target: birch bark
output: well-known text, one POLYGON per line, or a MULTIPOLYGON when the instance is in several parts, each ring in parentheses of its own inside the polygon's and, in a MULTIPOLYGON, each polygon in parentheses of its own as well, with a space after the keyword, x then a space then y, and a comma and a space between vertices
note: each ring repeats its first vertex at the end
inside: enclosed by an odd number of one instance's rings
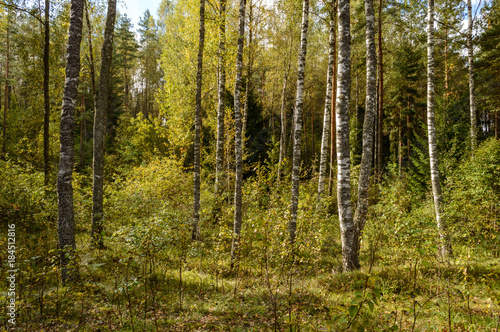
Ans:
POLYGON ((343 269, 346 272, 359 268, 359 263, 357 249, 355 246, 355 226, 353 221, 350 186, 350 178, 349 123, 350 81, 351 81, 350 72, 350 0, 340 0, 338 16, 339 22, 339 48, 338 71, 337 87, 338 93, 336 103, 337 161, 337 194, 342 247, 343 269))
POLYGON ((114 30, 116 14, 116 0, 109 0, 108 5, 103 44, 101 54, 101 71, 99 81, 99 86, 95 106, 93 136, 93 192, 92 223, 91 238, 93 245, 102 249, 104 246, 102 233, 104 229, 103 222, 104 217, 103 212, 103 203, 104 189, 103 185, 104 175, 104 156, 106 129, 106 122, 107 118, 106 113, 108 101, 108 95, 109 83, 112 60, 114 30))
POLYGON ((73 128, 76 102, 78 89, 80 69, 80 48, 82 36, 83 10, 84 3, 83 0, 72 0, 71 5, 69 30, 66 55, 66 77, 64 87, 60 129, 60 157, 57 181, 58 207, 58 235, 59 247, 61 251, 60 257, 61 265, 61 278, 64 283, 78 278, 78 272, 74 263, 76 246, 75 239, 75 233, 73 199, 72 176, 74 161, 74 132, 73 128))
POLYGON ((476 111, 475 92, 474 75, 475 77, 474 66, 473 45, 472 34, 473 30, 473 26, 472 7, 471 0, 467 0, 468 14, 468 31, 467 36, 468 58, 469 85, 470 105, 470 115, 471 127, 470 131, 471 139, 471 150, 474 151, 477 145, 477 128, 476 111))
POLYGON ((290 241, 293 243, 295 239, 296 235, 297 214, 299 195, 299 184, 301 157, 302 114, 303 112, 305 61, 307 49, 308 15, 309 17, 309 0, 304 0, 303 3, 301 41, 299 53, 298 64, 297 84, 295 108, 294 113, 294 131, 293 152, 292 173, 291 206, 290 210, 291 216, 289 226, 290 241))
POLYGON ((231 257, 231 265, 232 267, 238 255, 240 237, 242 222, 242 125, 241 102, 241 91, 243 52, 245 28, 245 10, 246 0, 240 0, 239 15, 239 35, 237 45, 236 74, 234 97, 235 134, 235 159, 236 163, 235 176, 234 209, 234 224, 231 257))
POLYGON ((224 132, 225 130, 224 125, 225 109, 226 105, 225 101, 226 83, 226 67, 225 32, 226 10, 226 0, 220 0, 220 4, 219 49, 219 70, 218 99, 217 122, 217 131, 216 154, 216 169, 215 192, 219 193, 221 186, 221 179, 223 178, 224 168, 224 132))
POLYGON ((200 218, 200 187, 201 183, 200 176, 200 156, 201 134, 201 94, 202 82, 203 60, 203 56, 205 32, 205 0, 200 0, 200 16, 199 39, 199 46, 197 62, 196 88, 195 107, 195 126, 194 149, 194 208, 192 226, 192 240, 199 240, 200 238, 199 222, 200 218))
POLYGON ((363 128, 362 157, 361 162, 358 189, 358 199, 354 219, 354 223, 356 227, 356 234, 355 238, 356 244, 356 249, 359 253, 360 237, 366 221, 366 217, 368 209, 368 199, 369 179, 372 167, 373 147, 373 143, 374 135, 373 131, 374 115, 376 111, 376 60, 375 37, 375 18, 373 0, 365 0, 366 32, 366 66, 367 70, 366 75, 366 107, 363 128))
POLYGON ((440 239, 440 252, 442 257, 447 259, 451 254, 451 247, 449 238, 446 232, 442 202, 442 195, 439 175, 435 123, 435 77, 434 54, 434 0, 428 0, 427 35, 427 117, 428 135, 431 179, 437 226, 440 239))

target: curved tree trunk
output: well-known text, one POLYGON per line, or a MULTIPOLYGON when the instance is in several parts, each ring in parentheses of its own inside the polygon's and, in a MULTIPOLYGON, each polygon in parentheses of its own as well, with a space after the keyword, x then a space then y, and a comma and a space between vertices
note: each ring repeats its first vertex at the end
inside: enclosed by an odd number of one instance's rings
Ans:
POLYGON ((60 258, 61 262, 61 280, 65 283, 78 277, 78 272, 74 264, 76 246, 75 239, 74 211, 73 206, 72 172, 74 163, 74 132, 73 128, 74 124, 75 106, 78 90, 80 67, 80 47, 82 36, 83 0, 72 0, 71 5, 70 20, 66 56, 67 61, 66 66, 66 76, 64 88, 60 129, 60 157, 57 181, 58 207, 58 239, 61 252, 60 258))
POLYGON ((116 0, 109 0, 108 5, 104 39, 101 54, 101 71, 99 81, 99 87, 96 98, 94 119, 93 138, 93 194, 92 223, 91 238, 92 244, 100 248, 104 248, 103 239, 103 202, 104 190, 103 186, 104 174, 104 156, 106 129, 108 94, 111 67, 113 46, 113 40, 116 12, 116 0))
POLYGON ((331 16, 329 38, 329 57, 327 73, 327 84, 325 100, 325 104, 323 126, 319 172, 318 195, 318 200, 321 200, 323 194, 325 189, 325 184, 327 173, 327 160, 329 151, 328 150, 330 137, 331 121, 332 99, 333 83, 335 48, 335 24, 333 16, 332 18, 331 16))
POLYGON ((241 90, 242 70, 243 54, 245 27, 245 10, 246 0, 240 0, 239 15, 239 35, 237 45, 236 74, 234 97, 235 138, 235 157, 236 165, 235 174, 234 211, 234 224, 232 244, 231 255, 231 266, 232 268, 238 255, 239 248, 239 244, 242 222, 242 139, 242 125, 241 102, 241 90))
POLYGON ((218 99, 217 122, 216 160, 216 169, 215 192, 219 194, 221 187, 221 179, 223 178, 224 170, 224 122, 226 102, 225 103, 226 83, 226 67, 225 32, 226 10, 226 0, 220 0, 220 23, 219 30, 220 28, 219 37, 219 70, 218 99))
POLYGON ((44 168, 44 182, 46 186, 49 182, 50 165, 49 154, 49 135, 50 113, 49 85, 49 72, 50 68, 49 65, 50 29, 49 24, 50 4, 50 0, 45 0, 44 16, 44 51, 43 55, 44 73, 43 79, 44 101, 44 121, 43 144, 44 168))
POLYGON ((203 56, 205 32, 205 0, 200 0, 200 16, 199 39, 199 46, 197 64, 198 66, 196 79, 195 122, 194 154, 194 207, 192 227, 192 240, 199 240, 200 236, 199 223, 200 217, 199 213, 200 209, 200 187, 201 183, 200 176, 200 156, 201 134, 201 98, 202 78, 203 56))
POLYGON ((291 216, 289 226, 290 241, 293 243, 295 241, 296 233, 297 215, 299 195, 299 184, 301 157, 302 114, 303 112, 304 87, 305 65, 307 46, 308 18, 309 14, 309 0, 304 0, 303 3, 302 24, 301 39, 298 62, 297 85, 295 106, 294 115, 294 130, 293 153, 292 175, 291 204, 290 212, 291 216))
POLYGON ((350 185, 350 178, 349 123, 350 80, 350 5, 349 0, 340 0, 339 5, 339 55, 337 88, 338 88, 336 121, 337 141, 337 194, 342 247, 343 269, 346 272, 359 268, 359 263, 357 249, 355 246, 355 228, 352 213, 350 185))
POLYGON ((427 38, 427 120, 430 163, 431 179, 437 225, 440 239, 440 252, 442 257, 446 258, 451 255, 451 245, 446 231, 442 205, 442 195, 439 175, 435 123, 435 83, 434 48, 434 0, 428 0, 427 38))
POLYGON ((356 243, 356 249, 359 254, 360 237, 366 221, 366 217, 368 209, 368 193, 370 178, 369 180, 372 167, 374 128, 373 129, 374 115, 376 111, 376 61, 375 38, 375 17, 373 4, 373 0, 365 0, 366 30, 366 66, 367 70, 366 75, 366 107, 363 128, 362 156, 360 168, 358 191, 358 199, 355 213, 354 222, 356 229, 355 241, 356 243))
POLYGON ((469 83, 470 105, 470 115, 471 127, 470 131, 471 139, 471 150, 474 151, 477 145, 477 127, 476 112, 475 91, 474 78, 475 74, 474 69, 473 44, 472 36, 473 30, 473 26, 472 7, 471 0, 467 0, 468 12, 468 31, 467 36, 468 58, 469 83))

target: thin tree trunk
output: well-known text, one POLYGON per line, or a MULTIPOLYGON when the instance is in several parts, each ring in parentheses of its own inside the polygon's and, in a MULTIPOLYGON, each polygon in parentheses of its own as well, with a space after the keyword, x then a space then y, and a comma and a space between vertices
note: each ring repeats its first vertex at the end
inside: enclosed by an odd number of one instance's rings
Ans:
POLYGON ((327 75, 327 82, 324 113, 320 160, 318 190, 318 201, 320 201, 323 195, 325 188, 325 182, 327 174, 327 162, 329 142, 330 136, 333 89, 334 64, 335 60, 335 22, 332 14, 330 22, 329 41, 329 53, 327 75))
POLYGON ((285 111, 286 103, 286 89, 290 64, 289 61, 287 66, 285 63, 285 70, 283 82, 282 98, 281 102, 280 113, 280 119, 281 123, 280 130, 280 144, 279 159, 278 168, 277 181, 280 182, 281 176, 281 170, 283 162, 285 157, 286 151, 285 143, 286 139, 286 109, 285 111))
POLYGON ((80 131, 80 170, 84 170, 84 144, 85 132, 84 134, 85 126, 84 119, 85 107, 85 103, 84 94, 85 93, 81 92, 81 110, 80 131))
POLYGON ((93 100, 95 106, 96 100, 96 93, 95 72, 95 64, 93 54, 92 33, 92 27, 90 21, 88 9, 88 0, 84 0, 85 2, 85 12, 86 20, 88 31, 89 55, 90 61, 89 59, 91 81, 92 93, 93 100))
POLYGON ((3 143, 2 150, 3 158, 6 159, 6 132, 7 122, 6 124, 8 110, 9 106, 9 72, 10 50, 10 40, 9 13, 7 13, 7 17, 6 40, 6 52, 5 75, 5 80, 4 103, 4 108, 3 131, 3 143))
MULTIPOLYGON (((242 137, 245 138, 246 133, 248 113, 249 99, 251 92, 252 87, 251 82, 253 62, 253 54, 252 50, 253 44, 253 28, 252 24, 253 18, 253 11, 252 0, 250 0, 249 5, 249 43, 248 47, 249 53, 248 57, 249 57, 247 70, 246 93, 244 106, 242 116, 242 137)), ((262 98, 262 104, 264 101, 262 98)))
POLYGON ((49 24, 50 4, 50 0, 45 0, 45 4, 44 13, 45 16, 44 21, 44 51, 43 55, 44 73, 43 79, 44 101, 44 126, 43 141, 44 171, 44 182, 46 186, 49 182, 50 165, 49 154, 49 133, 50 111, 49 86, 49 72, 50 68, 49 65, 50 29, 49 24))
POLYGON ((378 40, 379 46, 378 51, 379 59, 379 91, 378 96, 379 100, 378 107, 378 146, 377 150, 378 156, 377 160, 378 164, 377 166, 378 170, 379 180, 382 174, 383 166, 383 125, 384 111, 383 107, 384 103, 384 80, 383 57, 382 32, 382 0, 379 0, 378 19, 378 40))
POLYGON ((363 130, 362 155, 358 185, 358 197, 354 219, 355 231, 355 249, 359 255, 360 243, 360 238, 366 222, 366 218, 368 210, 368 193, 370 181, 370 175, 372 168, 373 146, 374 135, 373 131, 374 117, 376 110, 376 64, 375 31, 375 15, 374 11, 373 0, 365 0, 366 30, 366 102, 365 100, 366 107, 363 126, 363 130))
POLYGON ((307 48, 308 17, 309 15, 309 0, 303 0, 303 7, 302 20, 301 41, 298 62, 297 85, 295 109, 294 112, 295 123, 293 147, 292 185, 291 196, 292 194, 290 212, 291 216, 289 226, 290 241, 292 244, 295 240, 296 234, 297 215, 299 195, 299 183, 301 159, 301 145, 302 123, 304 84, 305 68, 305 64, 307 48))
POLYGON ((61 278, 63 283, 76 279, 78 276, 78 271, 75 265, 75 252, 76 248, 73 200, 72 175, 74 162, 74 129, 75 102, 77 98, 80 68, 80 48, 82 36, 82 32, 83 10, 84 4, 83 0, 72 0, 71 5, 69 30, 67 46, 67 51, 66 76, 64 88, 60 129, 60 155, 59 168, 57 176, 58 210, 58 236, 59 248, 61 251, 60 257, 61 265, 61 278))
MULTIPOLYGON (((334 60, 333 67, 332 90, 331 122, 330 131, 330 155, 328 195, 331 196, 333 193, 333 189, 334 167, 336 159, 336 109, 337 87, 337 39, 336 32, 334 29, 334 60)), ((338 0, 334 0, 334 6, 332 15, 334 20, 337 18, 338 4, 338 0)), ((336 27, 336 24, 333 25, 336 27)))
POLYGON ((108 5, 104 39, 101 54, 101 71, 99 81, 99 88, 96 99, 94 120, 93 137, 93 194, 92 223, 91 238, 92 244, 101 249, 104 248, 103 237, 103 221, 104 217, 103 212, 103 203, 104 189, 103 185, 104 175, 104 163, 107 111, 109 82, 110 78, 111 65, 113 46, 113 40, 116 12, 116 0, 108 0, 108 5))
POLYGON ((195 126, 194 149, 194 208, 192 226, 192 240, 199 240, 200 238, 199 222, 200 218, 200 188, 201 184, 200 173, 201 135, 201 98, 202 82, 203 60, 203 56, 205 33, 205 0, 200 0, 200 16, 199 39, 199 46, 197 62, 198 69, 197 70, 196 83, 195 126))
POLYGON ((344 273, 359 268, 358 254, 355 241, 355 226, 353 221, 350 186, 350 177, 349 120, 350 85, 351 81, 350 60, 351 53, 350 46, 350 5, 349 0, 341 0, 339 3, 339 53, 338 76, 337 86, 338 88, 336 121, 337 129, 337 194, 342 247, 343 267, 344 273))
POLYGON ((233 267, 238 255, 241 229, 242 223, 242 157, 242 125, 241 102, 241 89, 243 53, 245 28, 245 12, 246 0, 240 0, 239 13, 239 35, 237 44, 236 75, 234 95, 234 108, 235 130, 235 181, 234 204, 234 224, 232 244, 231 255, 231 267, 233 267))
POLYGON ((220 183, 224 175, 224 124, 226 101, 225 102, 226 92, 226 61, 225 38, 226 5, 226 0, 220 0, 220 23, 219 30, 220 28, 219 37, 219 74, 218 99, 217 122, 217 131, 216 154, 216 169, 215 192, 219 193, 221 187, 220 183))
POLYGON ((436 138, 435 121, 435 80, 434 57, 434 0, 428 0, 427 40, 427 120, 429 147, 430 163, 431 179, 437 225, 440 239, 440 253, 443 258, 447 258, 452 254, 450 242, 446 229, 442 204, 442 196, 439 173, 436 138))
POLYGON ((474 75, 475 77, 474 66, 473 43, 472 37, 473 27, 472 7, 471 0, 467 0, 468 12, 468 31, 467 36, 468 58, 469 82, 470 108, 470 114, 471 128, 470 132, 471 138, 471 150, 474 151, 477 145, 477 128, 476 111, 475 92, 474 75))

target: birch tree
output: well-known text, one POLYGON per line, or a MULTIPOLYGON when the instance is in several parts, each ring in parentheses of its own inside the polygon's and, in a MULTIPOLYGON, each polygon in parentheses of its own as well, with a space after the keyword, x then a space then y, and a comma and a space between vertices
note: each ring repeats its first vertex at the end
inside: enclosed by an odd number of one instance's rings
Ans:
POLYGON ((327 161, 330 136, 332 100, 334 65, 335 51, 335 24, 333 14, 330 21, 329 44, 329 56, 327 74, 327 83, 325 101, 322 138, 321 145, 320 165, 319 172, 318 195, 318 200, 322 200, 321 199, 325 189, 325 184, 327 173, 327 161))
POLYGON ((338 72, 337 85, 338 93, 336 103, 337 168, 337 194, 342 247, 343 269, 346 272, 359 268, 359 262, 357 250, 355 246, 355 228, 353 220, 351 201, 350 182, 350 160, 349 137, 350 132, 349 125, 350 79, 350 4, 349 0, 340 0, 338 16, 339 42, 338 72))
POLYGON ((110 75, 112 60, 114 30, 116 14, 116 0, 108 0, 107 14, 103 44, 101 52, 101 69, 95 105, 93 137, 93 189, 92 226, 91 235, 92 243, 99 248, 104 248, 103 239, 103 203, 104 189, 103 185, 104 175, 104 154, 106 131, 107 110, 110 75))
POLYGON ((469 79, 470 119, 471 127, 470 131, 471 141, 471 151, 475 150, 477 143, 477 130, 476 109, 475 94, 474 75, 475 77, 474 68, 474 59, 472 34, 473 32, 473 24, 472 7, 471 0, 467 0, 468 16, 467 49, 468 47, 468 67, 469 79))
POLYGON ((66 77, 64 87, 60 129, 60 157, 57 181, 58 207, 58 238, 60 250, 61 276, 63 283, 77 278, 78 274, 76 267, 73 265, 74 261, 76 248, 73 200, 72 175, 74 162, 74 147, 73 132, 75 109, 78 90, 80 67, 80 48, 82 36, 83 10, 84 0, 72 0, 71 5, 69 30, 66 54, 66 77))
POLYGON ((363 128, 362 156, 361 161, 358 185, 358 197, 354 220, 356 231, 355 239, 356 243, 356 249, 359 253, 359 240, 366 221, 366 217, 368 209, 368 192, 372 165, 374 130, 373 125, 376 108, 376 61, 375 38, 375 18, 373 0, 365 0, 366 32, 366 98, 366 107, 363 128))
POLYGON ((44 182, 46 186, 49 182, 50 163, 49 156, 49 135, 50 113, 50 105, 49 82, 49 72, 50 68, 49 64, 50 48, 50 27, 49 23, 50 7, 50 0, 45 0, 44 17, 44 46, 43 59, 44 71, 43 80, 44 102, 44 120, 43 143, 44 171, 44 182))
POLYGON ((307 40, 309 9, 309 0, 303 0, 303 6, 302 21, 301 38, 298 61, 297 85, 294 116, 294 130, 292 172, 291 204, 290 211, 291 216, 289 226, 290 241, 293 243, 296 236, 297 212, 298 208, 299 192, 299 184, 301 157, 301 142, 303 114, 305 63, 307 48, 307 40))
POLYGON ((440 252, 442 257, 447 258, 451 253, 451 245, 445 227, 444 215, 442 205, 442 194, 438 166, 437 146, 436 141, 435 116, 435 83, 434 48, 434 0, 428 0, 427 35, 427 116, 428 136, 430 163, 431 180, 435 209, 436 221, 440 239, 440 252))
POLYGON ((226 10, 226 0, 220 0, 220 4, 219 49, 219 71, 218 94, 217 125, 216 157, 216 180, 215 178, 216 193, 219 193, 221 180, 223 176, 224 164, 224 125, 225 109, 226 105, 225 101, 226 93, 226 67, 225 32, 226 10))
POLYGON ((199 240, 200 236, 199 223, 200 217, 199 213, 200 209, 200 156, 201 134, 201 96, 202 80, 203 60, 203 56, 205 33, 205 0, 200 0, 200 16, 199 39, 199 45, 197 61, 196 89, 195 106, 195 126, 194 149, 194 208, 192 226, 192 240, 199 240))
POLYGON ((236 259, 239 248, 239 244, 242 221, 242 156, 242 125, 241 102, 242 69, 243 61, 243 52, 245 28, 245 12, 246 0, 240 0, 239 13, 239 35, 237 43, 236 74, 234 96, 234 108, 235 130, 235 161, 236 165, 235 174, 234 211, 234 224, 232 244, 231 255, 231 265, 232 267, 236 259))

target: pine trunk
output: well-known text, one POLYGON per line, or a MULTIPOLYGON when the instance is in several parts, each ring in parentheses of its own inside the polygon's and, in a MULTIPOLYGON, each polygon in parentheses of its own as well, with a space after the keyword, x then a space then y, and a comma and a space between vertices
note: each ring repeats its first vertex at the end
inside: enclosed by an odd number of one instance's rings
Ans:
POLYGON ((244 36, 245 32, 245 12, 246 0, 240 0, 239 15, 239 35, 237 43, 236 74, 234 97, 235 140, 235 180, 234 203, 234 224, 232 245, 231 254, 231 266, 233 267, 238 255, 241 229, 242 223, 242 154, 242 125, 241 102, 242 69, 243 61, 244 36))
POLYGON ((329 56, 327 74, 327 83, 325 101, 322 138, 321 145, 321 149, 319 173, 318 194, 318 200, 321 200, 325 189, 325 184, 327 173, 327 160, 329 151, 328 150, 330 137, 331 121, 332 99, 333 83, 335 48, 335 23, 332 16, 330 23, 329 42, 329 56))
POLYGON ((226 61, 225 38, 226 5, 226 0, 220 0, 220 23, 219 30, 220 28, 219 37, 219 70, 218 99, 217 122, 217 131, 216 154, 216 169, 215 192, 219 194, 221 187, 221 180, 224 176, 224 130, 225 132, 224 124, 226 101, 225 103, 226 91, 226 61))
POLYGON ((471 139, 471 150, 474 151, 477 145, 477 127, 476 112, 475 91, 474 78, 475 74, 474 69, 473 46, 472 34, 473 32, 473 26, 472 7, 471 0, 467 0, 468 12, 468 31, 467 36, 468 58, 469 82, 470 108, 470 117, 471 127, 470 131, 471 139))
POLYGON ((43 55, 44 73, 43 79, 44 101, 44 121, 43 144, 44 168, 44 182, 47 186, 49 182, 50 165, 49 154, 49 134, 50 112, 49 85, 49 72, 50 68, 49 65, 50 29, 49 24, 50 4, 50 0, 45 0, 44 16, 44 51, 43 55))
POLYGON ((109 0, 108 5, 104 39, 101 54, 101 69, 99 83, 95 107, 93 135, 93 192, 92 223, 91 238, 92 244, 100 248, 104 248, 103 239, 103 203, 104 189, 103 185, 104 175, 104 163, 107 111, 109 82, 110 76, 113 46, 113 38, 116 14, 116 0, 109 0))
POLYGON ((440 250, 442 258, 448 258, 451 254, 451 248, 449 239, 446 232, 442 204, 442 195, 439 175, 435 123, 435 79, 434 56, 434 0, 428 0, 427 40, 427 119, 430 163, 431 179, 437 225, 440 239, 440 250))
POLYGON ((340 0, 339 5, 339 55, 337 89, 338 88, 336 120, 337 142, 337 194, 342 247, 343 269, 346 272, 359 268, 359 263, 357 250, 355 240, 355 226, 353 220, 351 201, 350 180, 349 121, 350 83, 351 78, 350 63, 350 4, 349 0, 340 0))
POLYGON ((307 46, 308 19, 309 13, 309 0, 303 0, 303 6, 302 23, 301 40, 299 53, 298 66, 297 88, 294 115, 294 130, 293 153, 292 175, 291 206, 290 210, 291 216, 289 226, 290 241, 293 243, 295 241, 296 233, 297 215, 299 195, 299 183, 301 159, 301 146, 302 124, 303 103, 304 95, 304 87, 305 65, 307 46))
POLYGON ((195 105, 195 126, 194 149, 194 208, 192 226, 192 240, 199 240, 200 238, 199 222, 200 218, 200 188, 201 184, 200 173, 201 135, 201 98, 202 80, 203 60, 203 56, 205 33, 205 0, 200 0, 200 16, 199 39, 199 46, 197 62, 196 90, 195 105))
POLYGON ((372 167, 374 131, 373 133, 374 116, 376 111, 376 59, 375 36, 375 15, 374 11, 373 0, 365 0, 366 30, 366 102, 365 100, 366 107, 363 128, 362 156, 360 170, 358 185, 358 197, 354 220, 356 232, 355 237, 356 250, 359 252, 360 240, 361 235, 366 222, 366 218, 368 210, 368 193, 370 181, 370 175, 372 167))
POLYGON ((69 30, 66 55, 66 76, 63 95, 60 130, 60 157, 57 181, 58 205, 58 237, 60 253, 61 267, 61 278, 64 283, 78 278, 78 271, 75 265, 75 252, 76 248, 73 200, 72 175, 74 162, 74 129, 75 103, 77 98, 80 68, 80 48, 82 36, 83 0, 71 0, 71 6, 69 30))

